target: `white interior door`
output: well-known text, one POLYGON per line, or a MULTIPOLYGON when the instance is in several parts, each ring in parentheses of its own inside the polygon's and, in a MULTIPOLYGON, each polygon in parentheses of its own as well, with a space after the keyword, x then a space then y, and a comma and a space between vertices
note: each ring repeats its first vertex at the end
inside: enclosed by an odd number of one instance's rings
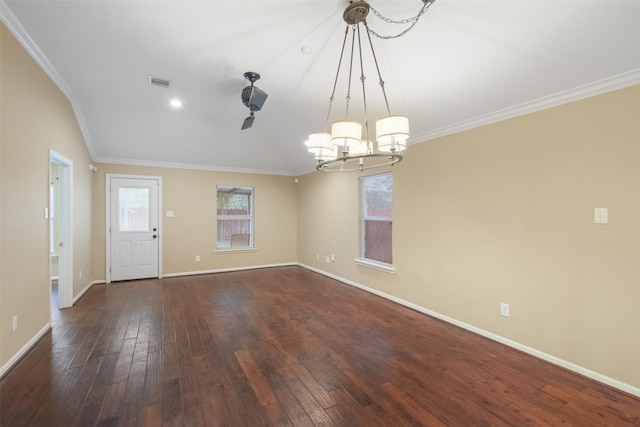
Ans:
POLYGON ((160 179, 156 177, 142 178, 115 177, 109 176, 108 181, 109 192, 108 215, 110 217, 108 230, 109 252, 107 258, 107 282, 145 278, 159 277, 160 219, 159 212, 160 208, 159 197, 160 179))

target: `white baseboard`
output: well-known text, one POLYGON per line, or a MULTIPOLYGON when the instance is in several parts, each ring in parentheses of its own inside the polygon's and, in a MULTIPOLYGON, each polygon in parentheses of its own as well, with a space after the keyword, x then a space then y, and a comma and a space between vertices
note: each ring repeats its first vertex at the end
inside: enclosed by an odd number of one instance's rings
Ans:
POLYGON ((163 274, 163 278, 171 277, 175 277, 195 275, 199 275, 217 273, 238 271, 268 268, 290 266, 296 266, 300 264, 293 262, 288 263, 270 264, 266 265, 250 266, 230 268, 217 269, 196 271, 183 272, 163 274))
POLYGON ((417 305, 371 288, 304 264, 298 263, 299 266, 379 296, 441 320, 490 339, 496 341, 534 356, 551 363, 582 375, 630 394, 640 397, 640 388, 606 376, 562 359, 522 344, 449 317, 417 305))
POLYGON ((0 378, 4 377, 5 374, 16 364, 21 360, 23 356, 31 350, 36 344, 51 328, 50 322, 48 323, 33 337, 15 354, 0 368, 0 378))
POLYGON ((72 301, 72 305, 75 305, 77 301, 79 301, 82 296, 95 284, 105 283, 105 281, 103 280, 95 280, 91 282, 84 288, 74 297, 72 301))

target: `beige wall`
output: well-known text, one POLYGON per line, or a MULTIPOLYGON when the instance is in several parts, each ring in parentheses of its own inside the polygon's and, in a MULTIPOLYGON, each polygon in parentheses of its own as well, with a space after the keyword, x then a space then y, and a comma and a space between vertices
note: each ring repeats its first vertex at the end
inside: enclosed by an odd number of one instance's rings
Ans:
POLYGON ((105 267, 105 184, 106 174, 123 174, 161 176, 163 185, 162 227, 163 239, 163 275, 171 274, 279 264, 297 262, 297 186, 293 177, 220 172, 107 164, 99 164, 94 185, 94 247, 93 271, 97 278, 105 279, 105 267), (237 253, 214 254, 216 239, 216 185, 255 186, 255 233, 254 240, 257 250, 237 253), (168 210, 174 211, 174 217, 165 217, 168 210), (201 262, 195 262, 196 254, 200 256, 201 262))
POLYGON ((299 178, 299 262, 336 275, 508 339, 635 387, 640 385, 640 147, 640 85, 409 147, 405 160, 394 168, 394 275, 354 264, 358 252, 358 175, 325 175, 314 173, 299 178), (593 224, 593 211, 597 206, 609 208, 609 224, 593 224), (510 303, 511 317, 499 316, 499 303, 510 303), (324 256, 335 252, 336 263, 325 264, 324 256))
POLYGON ((91 160, 71 107, 67 99, 20 45, 3 24, 0 24, 0 55, 2 67, 0 81, 0 138, 1 142, 0 199, 2 210, 0 229, 1 236, 0 301, 0 368, 4 365, 50 322, 49 230, 48 221, 44 219, 44 208, 49 205, 50 148, 74 161, 74 297, 90 283, 91 259, 91 175, 87 167, 91 160), (18 315, 18 329, 14 334, 11 327, 13 315, 18 315), (84 271, 83 279, 79 280, 79 271, 84 271))

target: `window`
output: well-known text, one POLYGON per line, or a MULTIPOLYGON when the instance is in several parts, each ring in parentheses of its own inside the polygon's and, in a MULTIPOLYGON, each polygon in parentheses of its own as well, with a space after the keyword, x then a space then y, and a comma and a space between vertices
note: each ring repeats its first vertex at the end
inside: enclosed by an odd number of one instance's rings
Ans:
POLYGON ((361 256, 364 260, 391 265, 392 261, 392 219, 393 177, 391 173, 360 178, 361 214, 361 256))
POLYGON ((217 186, 217 249, 232 249, 253 248, 253 238, 254 210, 253 203, 254 189, 250 187, 217 186))

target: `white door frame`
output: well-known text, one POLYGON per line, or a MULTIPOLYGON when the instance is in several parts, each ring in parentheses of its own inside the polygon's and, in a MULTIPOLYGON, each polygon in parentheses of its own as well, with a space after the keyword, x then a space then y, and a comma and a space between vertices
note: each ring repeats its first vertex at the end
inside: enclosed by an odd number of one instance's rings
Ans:
POLYGON ((111 283, 111 274, 110 270, 111 262, 111 235, 110 231, 111 221, 111 205, 110 188, 111 178, 136 179, 150 179, 158 181, 158 240, 158 278, 162 278, 162 248, 163 236, 162 211, 162 176, 133 175, 125 174, 106 174, 105 185, 106 213, 105 229, 106 237, 106 283, 111 283))
MULTIPOLYGON (((50 164, 55 162, 59 166, 58 171, 59 175, 60 201, 59 217, 58 221, 60 241, 63 245, 58 247, 58 308, 67 308, 73 306, 73 281, 74 277, 73 262, 73 244, 74 238, 73 205, 73 161, 52 149, 50 149, 50 164)), ((49 172, 48 184, 51 174, 51 165, 49 172)), ((51 235, 48 238, 53 239, 51 235)))

